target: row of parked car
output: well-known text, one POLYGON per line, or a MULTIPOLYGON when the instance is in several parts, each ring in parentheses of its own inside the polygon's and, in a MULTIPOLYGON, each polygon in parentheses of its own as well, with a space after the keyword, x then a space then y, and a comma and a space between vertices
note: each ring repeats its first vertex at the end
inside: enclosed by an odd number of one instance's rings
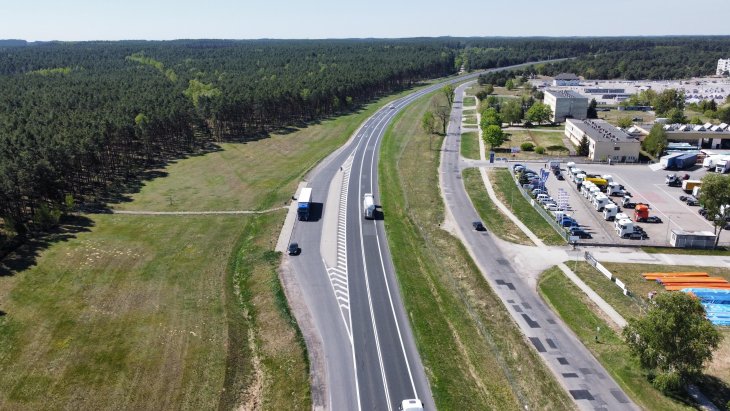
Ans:
MULTIPOLYGON (((529 192, 536 202, 553 215, 557 223, 568 231, 571 236, 575 236, 583 239, 592 238, 592 235, 583 229, 579 223, 571 216, 566 213, 569 211, 569 204, 559 205, 555 199, 551 196, 548 190, 540 180, 538 175, 534 171, 530 170, 519 164, 513 165, 513 173, 518 174, 523 173, 523 176, 527 178, 527 182, 522 187, 529 192)), ((563 179, 559 168, 553 170, 558 179, 563 179)))

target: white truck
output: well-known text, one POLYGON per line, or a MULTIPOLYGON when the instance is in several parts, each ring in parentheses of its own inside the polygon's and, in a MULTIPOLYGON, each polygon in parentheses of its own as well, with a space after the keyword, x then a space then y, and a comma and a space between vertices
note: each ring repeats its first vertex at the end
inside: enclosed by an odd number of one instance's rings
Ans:
POLYGON ((365 193, 363 201, 363 213, 365 219, 374 219, 375 217, 376 207, 374 202, 373 193, 365 193))
POLYGON ((312 188, 306 187, 307 188, 302 188, 297 200, 297 213, 299 221, 308 221, 310 217, 310 213, 312 200, 312 188))
POLYGON ((618 206, 614 204, 608 204, 604 207, 603 214, 604 220, 609 221, 613 221, 618 213, 618 206))
POLYGON ((627 218, 628 219, 615 220, 615 228, 617 233, 619 237, 623 237, 634 232, 634 222, 627 218))
POLYGON ((418 399, 407 399, 402 401, 399 407, 399 411, 422 411, 424 410, 422 402, 418 399))
POLYGON ((730 160, 729 160, 725 158, 721 159, 716 162, 714 171, 717 173, 728 173, 730 170, 730 160))
POLYGON ((601 193, 601 194, 596 195, 593 200, 593 204, 596 211, 603 211, 603 210, 609 203, 609 199, 606 195, 601 193))

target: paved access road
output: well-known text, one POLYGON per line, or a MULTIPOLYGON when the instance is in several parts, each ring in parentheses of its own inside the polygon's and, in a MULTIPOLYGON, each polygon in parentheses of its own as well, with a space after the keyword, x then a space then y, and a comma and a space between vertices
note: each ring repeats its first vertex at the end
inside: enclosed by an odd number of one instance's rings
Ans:
POLYGON ((450 123, 442 151, 442 159, 440 167, 442 188, 447 207, 453 217, 454 224, 484 275, 518 325, 559 381, 567 389, 580 409, 600 409, 613 410, 638 409, 629 399, 607 372, 566 326, 541 299, 534 287, 530 285, 527 276, 517 271, 509 260, 504 257, 499 243, 494 240, 489 232, 475 232, 470 223, 479 219, 478 215, 470 201, 463 184, 460 165, 461 105, 464 91, 468 84, 458 86, 450 123))

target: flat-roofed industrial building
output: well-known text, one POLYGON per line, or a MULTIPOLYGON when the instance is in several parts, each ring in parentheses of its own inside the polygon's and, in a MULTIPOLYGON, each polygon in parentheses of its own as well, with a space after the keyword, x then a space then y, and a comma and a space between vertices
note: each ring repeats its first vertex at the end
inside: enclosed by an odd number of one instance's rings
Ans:
POLYGON ((587 138, 589 145, 589 151, 588 158, 593 161, 632 162, 639 162, 640 142, 638 138, 630 135, 622 130, 611 125, 604 120, 572 119, 567 119, 565 125, 565 134, 571 141, 574 145, 579 146, 584 136, 587 138))

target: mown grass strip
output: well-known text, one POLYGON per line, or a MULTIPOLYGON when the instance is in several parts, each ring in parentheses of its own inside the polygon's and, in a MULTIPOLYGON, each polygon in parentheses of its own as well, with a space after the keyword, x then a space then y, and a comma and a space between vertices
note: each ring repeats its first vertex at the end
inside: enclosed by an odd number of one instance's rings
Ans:
POLYGON ((463 100, 463 106, 467 107, 476 105, 476 101, 475 97, 470 96, 466 96, 463 100))
POLYGON ((428 147, 429 136, 422 132, 419 121, 430 105, 431 96, 426 96, 401 112, 386 134, 381 150, 379 166, 381 202, 386 213, 385 226, 404 302, 438 408, 449 409, 571 409, 573 404, 520 332, 498 298, 492 291, 459 241, 440 228, 445 209, 438 191, 438 168, 440 151, 428 147))
POLYGON ((478 168, 464 169, 462 175, 464 184, 472 202, 486 227, 493 233, 504 240, 520 244, 533 245, 530 240, 514 223, 501 212, 491 200, 488 195, 478 168))
POLYGON ((461 134, 461 142, 460 147, 461 155, 466 158, 476 160, 480 159, 480 151, 478 138, 478 133, 475 131, 471 132, 466 132, 461 134))
POLYGON ((644 409, 679 410, 694 409, 688 405, 663 395, 651 385, 636 359, 631 356, 624 342, 597 313, 597 309, 581 290, 568 280, 559 268, 554 267, 544 273, 538 284, 538 288, 541 295, 601 363, 633 401, 644 409))
POLYGON ((728 256, 730 255, 730 248, 722 246, 720 246, 715 249, 685 249, 681 248, 659 247, 642 246, 641 249, 646 252, 652 254, 676 254, 689 255, 728 256))
POLYGON ((530 230, 547 245, 564 245, 565 241, 563 237, 557 233, 553 227, 534 209, 520 193, 510 173, 507 169, 496 169, 490 171, 490 180, 493 184, 497 196, 530 230))

